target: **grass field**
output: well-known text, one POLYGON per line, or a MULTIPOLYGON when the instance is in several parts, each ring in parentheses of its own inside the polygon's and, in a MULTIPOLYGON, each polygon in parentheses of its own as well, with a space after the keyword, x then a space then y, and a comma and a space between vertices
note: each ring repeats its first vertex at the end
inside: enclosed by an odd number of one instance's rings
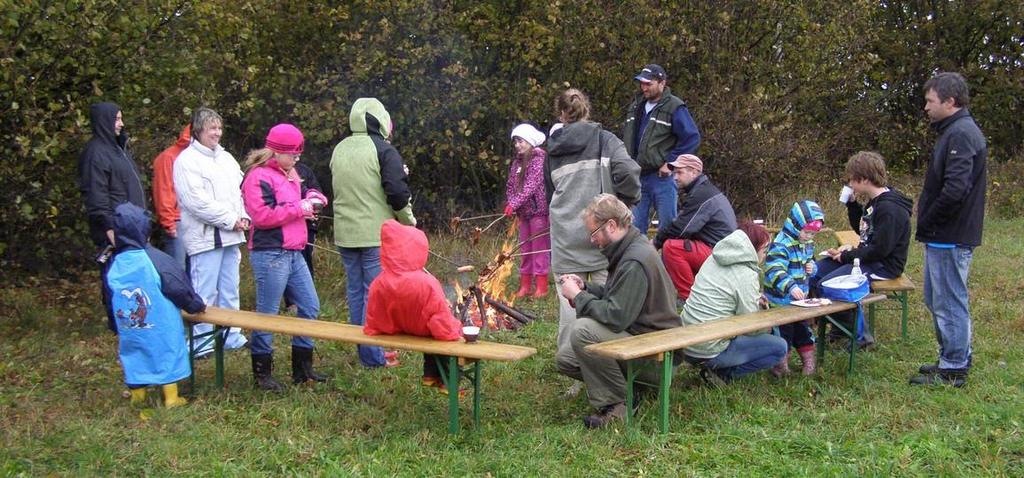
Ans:
MULTIPOLYGON (((441 395, 418 384, 421 358, 404 352, 401 368, 369 371, 360 367, 352 346, 320 342, 318 368, 333 378, 326 386, 291 388, 280 395, 253 390, 247 351, 228 354, 226 390, 213 389, 213 362, 198 363, 198 384, 185 408, 148 410, 146 420, 121 397, 123 377, 116 358, 116 338, 106 330, 96 298, 96 278, 87 276, 79 283, 40 280, 0 291, 0 439, 0 475, 110 475, 519 476, 1018 476, 1024 473, 1024 370, 1024 303, 1020 286, 1024 283, 1024 220, 991 220, 986 223, 985 245, 976 251, 971 278, 975 365, 965 389, 909 387, 907 379, 919 364, 935 360, 935 338, 919 292, 912 293, 910 339, 899 340, 898 311, 880 315, 877 348, 858 357, 859 372, 847 377, 842 355, 830 352, 818 377, 775 380, 762 373, 719 390, 703 387, 692 369, 681 369, 672 387, 671 434, 659 436, 653 403, 644 403, 636 429, 584 430, 580 418, 589 411, 584 395, 567 399, 561 394, 572 382, 555 372, 553 357, 557 318, 554 298, 519 304, 544 319, 518 332, 505 332, 490 339, 537 347, 537 356, 517 364, 485 364, 483 424, 474 432, 465 418, 461 436, 446 434, 446 403, 441 395)), ((346 318, 341 263, 334 254, 320 249, 316 265, 325 321, 346 318)), ((459 262, 481 264, 485 256, 454 243, 438 243, 437 250, 459 262)), ((287 339, 277 337, 277 378, 285 380, 290 372, 287 339)), ((921 284, 921 248, 913 244, 907 273, 921 284)), ((251 273, 242 271, 243 308, 253 308, 251 273)), ((430 268, 444 277, 451 266, 433 259, 430 268)), ((494 238, 483 248, 493 250, 494 238)))

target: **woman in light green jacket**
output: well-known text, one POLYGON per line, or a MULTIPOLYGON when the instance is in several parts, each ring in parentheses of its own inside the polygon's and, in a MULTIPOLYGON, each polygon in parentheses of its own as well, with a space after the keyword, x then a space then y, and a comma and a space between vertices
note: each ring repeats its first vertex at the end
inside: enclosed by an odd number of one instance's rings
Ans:
MULTIPOLYGON (((770 236, 763 226, 749 222, 742 222, 738 229, 717 243, 710 258, 705 262, 696 277, 690 296, 686 302, 681 316, 684 326, 698 324, 756 311, 761 300, 759 264, 763 261, 770 242, 770 236)), ((701 378, 710 383, 720 384, 750 373, 771 368, 785 356, 787 349, 786 340, 768 333, 760 333, 702 343, 683 350, 688 361, 700 367, 701 378)))

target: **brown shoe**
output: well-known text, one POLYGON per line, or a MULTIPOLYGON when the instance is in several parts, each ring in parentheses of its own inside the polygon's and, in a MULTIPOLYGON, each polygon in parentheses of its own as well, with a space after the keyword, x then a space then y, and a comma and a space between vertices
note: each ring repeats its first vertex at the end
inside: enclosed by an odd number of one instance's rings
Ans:
POLYGON ((789 357, 787 352, 787 355, 777 364, 770 369, 770 373, 774 376, 778 378, 785 376, 790 374, 791 372, 788 361, 789 357))
POLYGON ((621 420, 625 417, 626 411, 625 403, 616 403, 618 404, 609 405, 601 408, 597 414, 588 416, 583 419, 586 428, 594 429, 603 427, 617 420, 621 420))

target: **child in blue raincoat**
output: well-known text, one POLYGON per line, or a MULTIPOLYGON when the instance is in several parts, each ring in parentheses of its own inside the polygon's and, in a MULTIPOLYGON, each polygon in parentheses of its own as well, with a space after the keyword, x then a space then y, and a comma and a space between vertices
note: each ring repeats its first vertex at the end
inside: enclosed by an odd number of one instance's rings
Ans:
POLYGON ((176 382, 189 376, 191 372, 180 308, 194 314, 204 311, 206 306, 193 288, 184 270, 173 258, 147 244, 151 222, 149 215, 146 211, 130 203, 123 203, 114 210, 115 253, 109 266, 105 285, 112 297, 111 305, 119 339, 119 357, 125 373, 125 381, 131 392, 131 403, 140 405, 145 399, 147 385, 162 385, 165 407, 183 406, 187 400, 178 396, 176 382))
MULTIPOLYGON (((816 271, 813 239, 823 226, 824 214, 819 204, 809 200, 802 200, 793 205, 781 229, 769 247, 766 258, 763 285, 764 293, 770 304, 785 305, 792 301, 805 299, 809 291, 809 279, 816 271)), ((779 332, 790 347, 796 349, 802 359, 804 375, 814 375, 816 367, 814 352, 815 346, 815 338, 808 321, 780 325, 779 332)), ((774 375, 779 376, 789 373, 788 355, 771 370, 774 375)))

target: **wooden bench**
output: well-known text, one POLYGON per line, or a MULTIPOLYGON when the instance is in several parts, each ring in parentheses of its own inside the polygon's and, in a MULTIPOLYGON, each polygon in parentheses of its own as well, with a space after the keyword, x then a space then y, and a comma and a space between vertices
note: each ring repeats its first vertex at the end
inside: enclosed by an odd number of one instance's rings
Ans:
MULTIPOLYGON (((909 309, 908 292, 916 289, 916 284, 904 273, 896 279, 876 281, 871 281, 871 290, 885 295, 896 300, 901 311, 901 337, 906 340, 907 334, 909 309)), ((858 234, 852 231, 837 231, 835 234, 840 244, 855 248, 860 244, 860 238, 858 234)), ((874 304, 869 306, 868 321, 873 330, 875 323, 876 308, 874 304)))
MULTIPOLYGON (((810 308, 783 306, 694 325, 685 326, 589 345, 586 350, 595 354, 625 362, 626 372, 626 426, 631 426, 633 411, 633 390, 639 369, 636 365, 637 360, 655 360, 660 367, 661 374, 658 388, 659 424, 662 433, 668 432, 669 392, 673 367, 673 353, 687 347, 719 339, 726 339, 769 328, 854 309, 858 306, 854 303, 836 301, 828 305, 810 308)), ((870 294, 861 303, 873 303, 886 298, 880 294, 870 294)), ((854 363, 853 356, 857 347, 852 347, 850 362, 851 371, 854 363)))
POLYGON ((842 230, 840 231, 835 231, 834 234, 836 239, 840 246, 847 246, 851 248, 855 248, 859 245, 860 239, 859 235, 857 232, 850 230, 842 230))
MULTIPOLYGON (((916 286, 905 273, 898 278, 889 280, 877 281, 871 281, 871 291, 883 294, 894 299, 898 302, 901 313, 901 337, 906 340, 907 336, 909 309, 908 292, 916 290, 916 286)), ((869 322, 874 329, 875 320, 876 306, 872 303, 869 307, 869 322)))
MULTIPOLYGON (((447 376, 442 377, 448 391, 449 413, 449 431, 456 434, 459 430, 459 395, 458 391, 460 378, 465 378, 473 385, 473 424, 478 427, 480 419, 480 384, 481 362, 486 360, 501 361, 519 361, 535 354, 535 348, 481 341, 470 344, 460 341, 441 341, 430 338, 405 335, 365 335, 361 326, 227 309, 208 307, 204 314, 183 314, 186 319, 193 322, 203 322, 215 325, 214 332, 203 335, 213 340, 216 366, 215 380, 218 388, 223 387, 223 334, 218 332, 224 328, 232 327, 343 342, 361 345, 378 346, 445 356, 448 361, 447 376), (463 370, 463 365, 472 365, 471 369, 463 370)), ((208 341, 197 346, 200 350, 207 345, 208 341)), ((189 344, 193 343, 189 326, 189 344)))

